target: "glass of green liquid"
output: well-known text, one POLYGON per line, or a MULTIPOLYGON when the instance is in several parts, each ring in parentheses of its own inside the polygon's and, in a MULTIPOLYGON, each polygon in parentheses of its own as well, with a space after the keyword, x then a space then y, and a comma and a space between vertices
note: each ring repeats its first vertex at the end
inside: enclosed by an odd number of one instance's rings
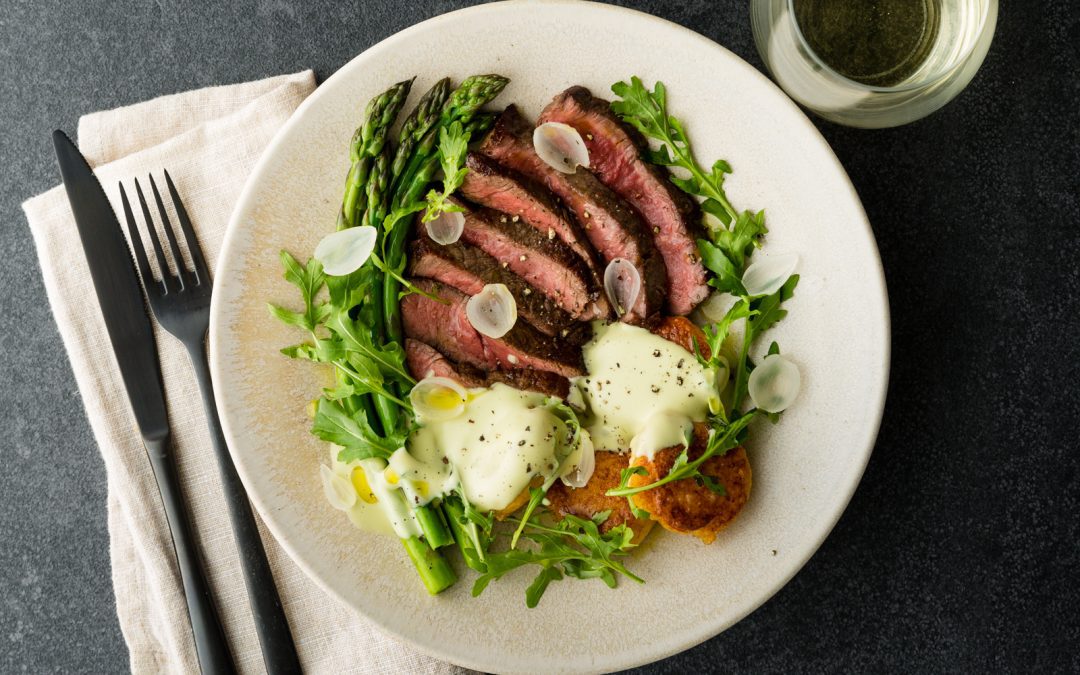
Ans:
POLYGON ((776 81, 791 97, 825 119, 850 126, 872 128, 897 126, 922 118, 946 104, 971 81, 987 53, 996 25, 998 0, 751 0, 751 17, 756 44, 763 59, 776 81))

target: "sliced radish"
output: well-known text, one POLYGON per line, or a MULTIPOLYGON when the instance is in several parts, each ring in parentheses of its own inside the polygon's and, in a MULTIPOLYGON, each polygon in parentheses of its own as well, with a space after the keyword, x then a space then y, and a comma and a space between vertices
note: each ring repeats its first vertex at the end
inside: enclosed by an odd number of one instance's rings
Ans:
POLYGON ((705 319, 709 322, 716 323, 723 319, 724 317, 738 299, 733 295, 729 293, 720 291, 716 291, 709 296, 698 308, 705 319))
POLYGON ((458 241, 463 232, 465 219, 463 213, 456 211, 443 211, 436 218, 426 223, 426 230, 431 239, 440 245, 449 245, 458 241))
POLYGON ((325 273, 332 276, 345 276, 358 269, 368 260, 374 249, 377 236, 375 228, 370 226, 359 226, 332 233, 323 238, 315 249, 314 257, 321 262, 325 273))
POLYGON ((572 471, 561 477, 562 482, 571 488, 582 488, 588 483, 595 470, 595 451, 593 443, 587 435, 583 433, 578 450, 579 455, 572 471))
POLYGON ((799 257, 795 254, 783 254, 760 258, 746 268, 742 278, 743 285, 749 296, 756 296, 771 295, 779 290, 795 270, 799 257))
POLYGON ((466 304, 466 313, 470 323, 479 333, 492 338, 501 338, 513 328, 517 319, 517 308, 515 299, 504 284, 488 284, 476 295, 471 297, 466 304))
POLYGON ((620 317, 625 314, 634 307, 641 289, 641 277, 636 267, 626 259, 620 258, 615 258, 606 267, 604 277, 604 284, 606 295, 620 317))
POLYGON ((350 510, 356 504, 357 493, 351 481, 335 472, 325 465, 320 465, 320 475, 325 496, 329 503, 336 509, 344 511, 350 510))
POLYGON ((541 159, 551 167, 561 172, 570 174, 575 173, 577 166, 583 166, 588 168, 590 164, 588 150, 579 132, 573 127, 563 123, 549 122, 540 125, 534 129, 533 136, 534 150, 541 159))
POLYGON ((427 377, 418 382, 409 393, 409 399, 418 418, 422 421, 438 422, 455 418, 463 412, 468 395, 465 389, 457 382, 451 379, 443 377, 427 377))
POLYGON ((774 354, 765 357, 762 363, 750 374, 748 382, 748 392, 756 407, 769 413, 778 413, 788 408, 797 397, 801 387, 801 375, 796 365, 778 354, 774 354))

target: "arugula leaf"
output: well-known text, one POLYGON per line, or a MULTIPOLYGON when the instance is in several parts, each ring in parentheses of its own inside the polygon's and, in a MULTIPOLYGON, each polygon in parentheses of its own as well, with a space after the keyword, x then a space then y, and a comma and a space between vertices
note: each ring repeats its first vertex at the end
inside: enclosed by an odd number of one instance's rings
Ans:
POLYGON ((712 232, 712 237, 717 246, 728 256, 737 269, 744 270, 747 261, 754 249, 760 247, 762 239, 767 232, 765 224, 764 211, 760 211, 755 214, 745 210, 739 215, 730 229, 717 229, 712 232))
POLYGON ((741 280, 742 269, 734 264, 729 256, 714 244, 704 239, 698 239, 697 243, 702 262, 708 270, 712 272, 714 276, 709 281, 709 285, 720 291, 740 296, 747 295, 741 280))
POLYGON ((800 276, 795 274, 788 279, 778 291, 771 295, 762 297, 752 302, 752 307, 756 311, 756 315, 750 318, 749 324, 755 333, 759 334, 772 326, 787 315, 787 311, 781 307, 782 303, 792 298, 800 276))
POLYGON ((370 291, 374 278, 374 269, 368 265, 364 265, 352 273, 342 276, 330 276, 326 278, 326 282, 332 307, 338 310, 348 311, 362 303, 370 291))
POLYGON ((382 346, 377 345, 369 329, 350 318, 347 311, 336 309, 325 323, 342 341, 345 349, 350 352, 355 352, 374 362, 382 373, 392 376, 411 387, 416 382, 406 369, 404 352, 399 344, 392 342, 382 346))
POLYGON ((443 212, 463 211, 463 208, 449 201, 450 196, 460 187, 468 170, 464 165, 471 133, 463 127, 462 122, 456 121, 446 126, 441 127, 439 133, 438 153, 443 174, 443 187, 441 193, 431 189, 426 197, 426 209, 421 221, 428 222, 435 219, 443 212))
POLYGON ((324 320, 330 308, 324 303, 317 303, 316 298, 319 291, 323 286, 326 278, 320 262, 314 258, 309 259, 307 266, 302 266, 288 251, 280 250, 279 257, 284 268, 284 278, 300 290, 304 304, 304 311, 297 312, 272 304, 267 304, 271 314, 285 323, 312 331, 324 320))
POLYGON ((391 454, 405 444, 406 433, 391 433, 384 437, 377 434, 362 416, 350 416, 339 402, 320 397, 317 404, 312 433, 323 440, 342 446, 338 460, 345 463, 374 457, 388 460, 391 454))
POLYGON ((538 519, 526 520, 525 535, 539 547, 532 550, 513 549, 497 553, 489 553, 486 562, 488 571, 476 579, 472 591, 473 596, 479 596, 490 582, 500 578, 512 570, 528 565, 538 565, 540 570, 526 591, 526 606, 534 608, 551 582, 560 580, 567 576, 580 579, 599 578, 613 588, 616 584, 616 575, 621 575, 640 583, 645 583, 625 567, 620 560, 632 547, 633 531, 624 524, 616 527, 605 534, 600 534, 597 522, 568 515, 552 527, 541 524, 538 519))
POLYGON ((635 487, 629 487, 628 482, 606 492, 607 496, 629 496, 679 480, 702 476, 698 468, 710 458, 718 454, 722 455, 739 444, 742 440, 743 432, 753 419, 761 412, 754 408, 726 424, 721 417, 710 418, 710 434, 704 450, 695 460, 687 461, 686 450, 682 452, 666 475, 651 483, 635 487))
POLYGON ((694 478, 696 482, 719 496, 724 496, 727 494, 724 486, 718 482, 712 477, 699 471, 697 475, 694 478))
POLYGON ((634 75, 629 84, 620 81, 612 86, 612 91, 623 100, 611 103, 612 110, 626 122, 633 126, 646 136, 661 143, 662 151, 650 154, 650 158, 664 165, 680 167, 689 173, 689 178, 671 177, 672 182, 688 193, 706 198, 707 206, 702 207, 720 220, 726 226, 738 216, 725 194, 723 184, 725 174, 730 172, 730 166, 724 161, 715 162, 709 171, 705 171, 696 161, 684 129, 680 121, 668 113, 666 91, 662 82, 656 82, 651 93, 639 78, 634 75))
POLYGON ((782 303, 792 298, 800 277, 796 274, 791 276, 778 291, 771 295, 759 297, 750 301, 751 315, 747 320, 743 341, 735 371, 735 386, 732 406, 733 410, 738 409, 747 393, 748 380, 753 367, 749 357, 749 350, 756 337, 787 316, 787 310, 782 308, 782 303))
POLYGON ((550 397, 545 400, 545 406, 554 414, 568 427, 570 435, 563 447, 565 454, 561 459, 559 466, 544 482, 540 487, 530 488, 530 498, 525 508, 518 527, 511 538, 511 548, 515 548, 526 524, 549 490, 562 473, 562 464, 577 448, 581 442, 581 424, 576 411, 562 400, 555 397, 550 397))

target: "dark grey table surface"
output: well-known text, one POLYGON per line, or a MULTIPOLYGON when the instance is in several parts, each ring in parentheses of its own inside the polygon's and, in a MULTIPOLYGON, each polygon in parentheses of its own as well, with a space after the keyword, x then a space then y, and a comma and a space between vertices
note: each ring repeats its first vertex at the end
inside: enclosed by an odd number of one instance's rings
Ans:
MULTIPOLYGON (((642 670, 652 672, 1080 670, 1080 423, 1080 4, 1061 0, 1044 4, 1004 2, 995 39, 983 68, 969 88, 945 109, 918 123, 892 130, 862 131, 819 123, 860 193, 879 242, 889 287, 893 322, 892 378, 881 433, 864 479, 844 516, 818 553, 781 592, 734 628, 692 650, 642 670)), ((365 48, 402 28, 469 2, 348 2, 281 0, 217 2, 6 0, 0 10, 0 62, 2 69, 0 154, 5 178, 0 186, 0 338, 4 361, 0 382, 0 672, 117 672, 127 668, 127 654, 115 615, 109 567, 104 474, 43 289, 32 241, 19 203, 59 181, 48 133, 56 127, 74 130, 79 115, 190 88, 240 81, 313 67, 323 79, 365 48)), ((745 2, 640 0, 629 4, 702 32, 759 67, 745 2)))

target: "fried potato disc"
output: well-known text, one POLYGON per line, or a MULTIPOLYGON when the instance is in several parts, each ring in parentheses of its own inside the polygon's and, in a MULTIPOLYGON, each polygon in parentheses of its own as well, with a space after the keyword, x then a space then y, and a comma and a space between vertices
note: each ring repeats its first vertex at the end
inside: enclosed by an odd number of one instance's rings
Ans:
MULTIPOLYGON (((748 500, 752 481, 751 469, 745 449, 740 446, 721 456, 714 456, 703 463, 698 470, 724 487, 725 494, 719 495, 694 479, 681 479, 631 496, 637 507, 646 511, 666 529, 675 532, 693 534, 707 544, 715 540, 717 533, 732 522, 748 500)), ((645 457, 635 457, 632 464, 645 467, 649 475, 633 475, 628 483, 632 488, 652 483, 667 475, 682 450, 682 445, 658 450, 652 459, 645 457)), ((695 424, 693 441, 688 451, 690 462, 699 457, 706 447, 708 428, 703 424, 695 424)))
POLYGON ((679 316, 671 317, 657 317, 650 320, 646 326, 650 332, 669 341, 679 345, 691 353, 695 353, 695 341, 698 350, 705 359, 711 358, 711 351, 706 341, 706 337, 703 331, 689 319, 679 316))
POLYGON ((640 543, 652 527, 654 521, 635 518, 625 497, 608 497, 605 492, 619 485, 622 470, 628 467, 630 455, 600 451, 595 456, 595 472, 583 488, 571 488, 559 481, 548 490, 547 497, 550 502, 549 509, 561 518, 568 514, 587 519, 605 511, 611 512, 599 529, 603 534, 624 523, 634 532, 633 543, 640 543))

